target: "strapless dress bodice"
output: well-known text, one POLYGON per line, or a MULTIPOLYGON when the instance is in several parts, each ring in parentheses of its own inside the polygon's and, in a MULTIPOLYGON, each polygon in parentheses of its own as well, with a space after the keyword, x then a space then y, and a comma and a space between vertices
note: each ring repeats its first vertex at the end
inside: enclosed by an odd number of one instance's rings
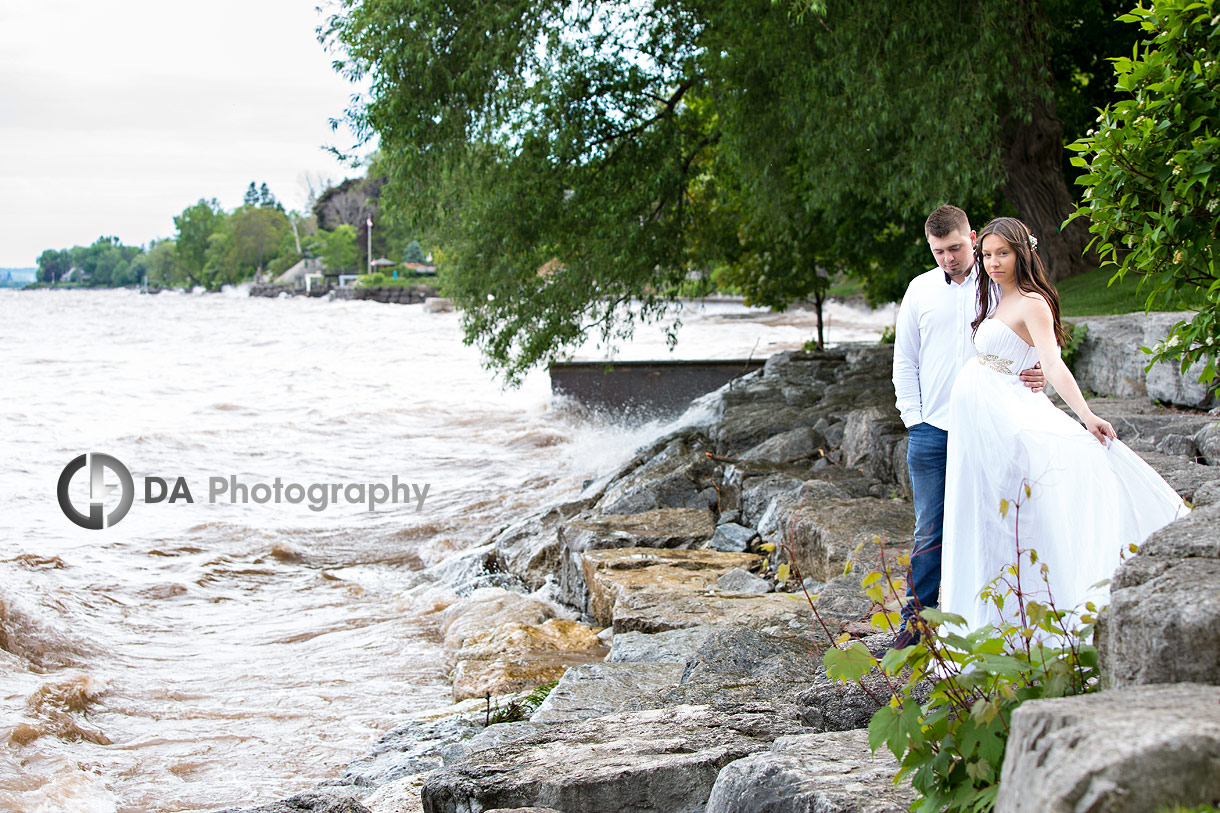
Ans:
POLYGON ((1036 349, 1030 346, 1006 324, 998 318, 988 318, 981 323, 975 336, 975 345, 978 352, 976 358, 977 362, 997 372, 1015 375, 1023 370, 1033 367, 1038 361, 1036 349))

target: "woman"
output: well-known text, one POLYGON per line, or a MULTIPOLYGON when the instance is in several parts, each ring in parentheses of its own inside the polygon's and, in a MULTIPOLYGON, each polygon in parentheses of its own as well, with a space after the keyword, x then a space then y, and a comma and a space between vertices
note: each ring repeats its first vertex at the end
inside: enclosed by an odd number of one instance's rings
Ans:
MULTIPOLYGON (((1120 552, 1189 510, 1170 486, 1117 438, 1112 425, 1093 413, 1060 356, 1059 345, 1067 339, 1060 320, 1058 298, 1036 251, 1037 242, 1024 223, 1013 218, 996 218, 979 232, 978 261, 1002 294, 997 305, 991 285, 980 285, 974 330, 978 356, 960 371, 951 394, 946 493, 941 609, 966 617, 968 630, 1001 620, 995 608, 979 599, 979 591, 1017 560, 1017 547, 1037 552, 1038 566, 1029 567, 1029 558, 1022 559, 1021 588, 1026 597, 1065 611, 1106 597, 1108 588, 1093 585, 1110 577, 1120 562, 1120 552), (1016 374, 1040 361, 1047 380, 1085 424, 1083 428, 1046 398, 1023 386, 1016 374), (1049 587, 1043 580, 1041 564, 1045 564, 1049 587)), ((1016 602, 1009 596, 1002 611, 1005 621, 1016 619, 1016 602)))

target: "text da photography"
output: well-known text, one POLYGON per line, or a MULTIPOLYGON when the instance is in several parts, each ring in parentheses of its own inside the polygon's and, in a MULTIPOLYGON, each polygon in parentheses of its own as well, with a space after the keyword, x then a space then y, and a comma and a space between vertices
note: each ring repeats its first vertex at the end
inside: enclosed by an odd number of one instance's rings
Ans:
MULTIPOLYGON (((282 504, 301 505, 317 513, 339 504, 366 506, 370 512, 387 505, 406 505, 422 512, 432 484, 410 482, 396 474, 387 479, 363 482, 300 482, 292 478, 253 479, 237 474, 207 476, 206 501, 211 504, 282 504)), ((117 524, 129 510, 137 492, 136 480, 126 465, 114 456, 94 452, 76 457, 62 470, 57 487, 57 496, 64 514, 77 525, 95 530, 117 524)), ((195 503, 198 485, 193 490, 187 477, 146 475, 143 479, 142 497, 145 504, 195 503)))

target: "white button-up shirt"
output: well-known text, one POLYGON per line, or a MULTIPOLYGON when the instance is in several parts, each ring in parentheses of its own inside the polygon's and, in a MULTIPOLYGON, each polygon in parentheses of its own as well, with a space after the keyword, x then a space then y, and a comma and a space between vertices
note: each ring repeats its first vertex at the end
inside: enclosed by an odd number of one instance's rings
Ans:
MULTIPOLYGON (((896 336, 893 364, 893 380, 896 393, 896 405, 907 428, 924 421, 947 432, 951 388, 958 373, 966 362, 976 354, 970 322, 975 318, 980 271, 977 264, 961 283, 947 282, 945 272, 938 267, 919 275, 911 281, 901 304, 895 328, 896 336)), ((992 296, 993 307, 999 296, 992 296)))

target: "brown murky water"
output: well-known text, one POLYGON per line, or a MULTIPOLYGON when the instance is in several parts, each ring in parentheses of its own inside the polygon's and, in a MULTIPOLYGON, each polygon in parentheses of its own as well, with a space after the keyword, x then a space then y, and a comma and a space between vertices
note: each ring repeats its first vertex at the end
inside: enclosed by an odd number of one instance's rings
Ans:
MULTIPOLYGON (((417 306, 164 294, 0 291, 0 386, 6 509, 0 521, 0 811, 174 811, 268 802, 332 776, 406 713, 445 703, 449 694, 432 620, 447 595, 418 586, 418 572, 538 506, 573 495, 582 481, 610 467, 660 426, 621 428, 579 421, 551 408, 546 375, 534 374, 519 391, 503 393, 461 339, 455 314, 426 314, 417 306), (67 462, 84 452, 111 454, 129 468, 138 494, 128 514, 114 527, 90 531, 70 523, 55 500, 56 483, 67 462), (368 508, 369 487, 394 478, 429 489, 421 508, 416 499, 368 508), (208 499, 213 477, 271 492, 280 478, 281 503, 208 499), (192 500, 144 502, 149 477, 184 481, 192 500), (289 502, 289 485, 329 485, 324 511, 311 498, 289 502), (348 503, 343 487, 364 486, 362 499, 348 503)), ((800 314, 779 322, 736 305, 719 305, 685 314, 684 357, 762 355, 801 343, 811 331, 800 314)), ((838 340, 873 336, 890 316, 841 313, 838 340)), ((625 349, 625 358, 666 356, 660 335, 650 332, 625 349)), ((91 498, 87 471, 70 480, 72 504, 86 507, 91 498)), ((107 513, 120 502, 113 492, 101 498, 107 513)))

